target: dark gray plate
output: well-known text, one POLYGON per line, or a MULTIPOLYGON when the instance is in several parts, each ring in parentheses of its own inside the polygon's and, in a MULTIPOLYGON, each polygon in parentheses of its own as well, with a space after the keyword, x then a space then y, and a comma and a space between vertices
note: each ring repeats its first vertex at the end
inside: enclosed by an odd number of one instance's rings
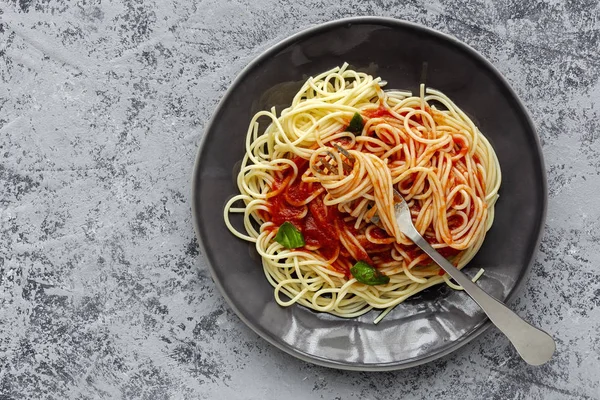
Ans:
POLYGON ((236 164, 242 157, 248 123, 255 112, 275 106, 280 110, 289 104, 293 95, 306 78, 347 62, 352 66, 388 80, 390 88, 409 89, 415 93, 422 77, 423 64, 427 63, 426 84, 444 92, 472 117, 494 146, 501 164, 503 180, 494 224, 477 256, 464 271, 471 275, 483 266, 486 271, 478 284, 495 297, 505 301, 513 295, 526 274, 537 249, 546 210, 546 181, 540 146, 532 123, 518 98, 495 68, 474 50, 453 38, 418 25, 386 18, 355 18, 331 22, 306 30, 283 41, 258 57, 242 71, 223 98, 206 129, 197 157, 193 180, 193 211, 196 230, 216 284, 231 307, 248 326, 275 346, 303 360, 330 367, 359 370, 387 370, 405 368, 431 361, 459 348, 483 332, 491 324, 485 315, 465 293, 453 291, 444 286, 434 287, 400 305, 377 326, 372 323, 378 312, 348 320, 314 312, 301 306, 282 308, 273 300, 273 290, 264 276, 259 258, 252 246, 234 237, 223 223, 222 210, 227 199, 238 191, 234 183, 236 164))

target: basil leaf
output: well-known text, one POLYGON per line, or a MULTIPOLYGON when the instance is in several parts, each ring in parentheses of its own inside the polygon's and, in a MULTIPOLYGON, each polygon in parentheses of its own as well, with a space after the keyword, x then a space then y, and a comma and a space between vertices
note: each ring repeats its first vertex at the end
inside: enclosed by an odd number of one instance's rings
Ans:
POLYGON ((347 128, 346 127, 346 131, 356 134, 360 134, 362 132, 364 125, 363 119, 361 115, 359 113, 355 113, 352 118, 347 128))
POLYGON ((305 245, 305 242, 302 234, 292 223, 285 221, 279 228, 275 240, 284 247, 288 249, 293 249, 301 247, 305 245))
POLYGON ((389 282, 390 278, 377 270, 377 269, 362 261, 358 261, 350 270, 351 272, 358 282, 369 285, 376 285, 385 284, 389 282))

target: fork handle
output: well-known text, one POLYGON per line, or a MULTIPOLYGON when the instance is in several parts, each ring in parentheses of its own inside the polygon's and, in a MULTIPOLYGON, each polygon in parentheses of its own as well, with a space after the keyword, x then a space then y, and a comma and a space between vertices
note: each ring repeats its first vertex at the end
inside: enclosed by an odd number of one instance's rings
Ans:
POLYGON ((533 326, 521 318, 502 303, 491 296, 473 282, 464 274, 437 252, 415 229, 417 237, 409 237, 442 268, 448 273, 483 310, 489 318, 508 338, 524 361, 532 365, 540 365, 550 360, 556 348, 555 342, 549 334, 533 326))

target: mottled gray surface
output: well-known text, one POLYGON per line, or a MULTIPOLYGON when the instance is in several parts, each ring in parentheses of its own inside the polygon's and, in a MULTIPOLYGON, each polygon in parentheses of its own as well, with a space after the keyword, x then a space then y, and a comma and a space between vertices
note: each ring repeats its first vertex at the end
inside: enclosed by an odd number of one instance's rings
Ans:
POLYGON ((0 222, 0 399, 119 399, 306 399, 313 398, 336 399, 600 399, 600 204, 600 11, 593 1, 495 3, 491 0, 387 1, 302 1, 239 0, 226 3, 220 0, 130 1, 0 0, 0 222), (549 212, 541 249, 524 289, 511 305, 521 314, 556 336, 559 351, 551 363, 539 368, 528 367, 518 359, 506 339, 493 329, 451 356, 416 369, 388 373, 360 373, 337 371, 306 364, 268 345, 231 313, 213 284, 195 240, 190 211, 190 180, 193 163, 204 126, 234 76, 256 55, 285 36, 317 23, 350 15, 392 16, 421 23, 458 37, 485 55, 505 76, 528 107, 541 137, 549 179, 549 212))

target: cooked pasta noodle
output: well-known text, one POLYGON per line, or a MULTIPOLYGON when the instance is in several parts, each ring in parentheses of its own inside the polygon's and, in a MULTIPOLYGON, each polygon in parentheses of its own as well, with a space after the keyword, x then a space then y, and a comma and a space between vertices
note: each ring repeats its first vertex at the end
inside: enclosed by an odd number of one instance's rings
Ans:
POLYGON ((501 180, 499 164, 492 147, 467 115, 442 93, 422 85, 418 97, 403 91, 383 91, 384 82, 365 73, 354 71, 345 64, 306 81, 289 106, 277 116, 275 110, 258 112, 250 122, 245 147, 245 153, 237 180, 239 194, 231 198, 224 208, 225 222, 232 233, 243 240, 254 242, 261 257, 265 276, 273 287, 276 301, 284 307, 297 303, 315 310, 343 317, 356 317, 374 308, 385 310, 383 316, 393 307, 426 288, 445 282, 453 288, 461 289, 400 231, 394 219, 393 189, 399 191, 410 206, 415 227, 437 250, 460 269, 474 257, 494 219, 494 208, 501 180), (359 282, 349 269, 360 260, 390 278, 386 284, 368 284, 359 282), (295 248, 286 248, 275 239, 283 222, 290 222, 302 236, 305 245, 295 248), (232 213, 243 213, 245 233, 235 229, 229 219, 232 213), (258 120, 269 119, 263 134, 258 120))

